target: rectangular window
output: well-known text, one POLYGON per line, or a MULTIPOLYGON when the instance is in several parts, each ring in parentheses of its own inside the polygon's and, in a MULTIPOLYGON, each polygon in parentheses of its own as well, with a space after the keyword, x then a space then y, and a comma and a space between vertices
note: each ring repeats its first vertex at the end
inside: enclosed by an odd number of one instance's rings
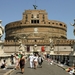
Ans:
POLYGON ((36 20, 34 20, 34 23, 36 23, 36 20))
POLYGON ((37 18, 39 18, 39 14, 37 14, 37 18))
POLYGON ((37 23, 39 23, 39 20, 37 20, 37 23))
POLYGON ((32 23, 34 23, 32 19, 31 22, 32 23))
POLYGON ((35 23, 33 24, 39 23, 39 20, 31 20, 31 23, 35 23))

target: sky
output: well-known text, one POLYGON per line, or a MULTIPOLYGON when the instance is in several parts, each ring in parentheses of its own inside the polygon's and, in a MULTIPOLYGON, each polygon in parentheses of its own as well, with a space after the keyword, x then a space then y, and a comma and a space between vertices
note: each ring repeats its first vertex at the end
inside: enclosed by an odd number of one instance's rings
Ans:
MULTIPOLYGON (((37 5, 38 6, 37 9, 38 10, 42 9, 40 10, 46 10, 46 11, 48 14, 48 19, 51 20, 55 20, 63 22, 67 25, 67 39, 75 39, 75 37, 73 33, 74 27, 70 25, 72 24, 69 23, 73 23, 74 25, 75 13, 75 0, 0 0, 0 20, 2 20, 2 26, 6 27, 5 26, 5 25, 11 22, 17 21, 22 19, 22 15, 25 10, 29 10, 29 9, 33 10, 33 8, 34 10, 33 5, 37 5)), ((5 32, 4 35, 3 34, 2 39, 5 39, 5 32)))

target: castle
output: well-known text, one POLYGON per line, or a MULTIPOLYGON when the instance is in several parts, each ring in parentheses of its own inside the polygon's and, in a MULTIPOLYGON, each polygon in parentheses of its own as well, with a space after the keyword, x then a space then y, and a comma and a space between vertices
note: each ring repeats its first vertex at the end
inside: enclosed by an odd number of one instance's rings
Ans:
POLYGON ((27 54, 35 52, 39 52, 39 53, 41 52, 45 54, 49 52, 53 49, 55 55, 58 54, 63 55, 67 55, 73 50, 72 47, 72 46, 74 42, 74 40, 67 39, 67 25, 63 22, 62 22, 55 20, 49 20, 48 17, 48 12, 47 14, 46 10, 40 10, 34 9, 32 10, 25 10, 23 13, 23 15, 22 20, 17 21, 6 24, 5 29, 5 38, 4 47, 4 51, 8 53, 16 52, 20 49, 19 48, 20 43, 17 41, 21 40, 22 44, 26 47, 24 47, 25 49, 25 53, 27 54))

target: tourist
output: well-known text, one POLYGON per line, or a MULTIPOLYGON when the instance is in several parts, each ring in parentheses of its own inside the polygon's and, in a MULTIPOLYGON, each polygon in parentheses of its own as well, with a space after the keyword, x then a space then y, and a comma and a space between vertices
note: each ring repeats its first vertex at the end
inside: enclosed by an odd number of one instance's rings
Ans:
POLYGON ((74 68, 71 68, 69 72, 70 75, 73 75, 74 71, 74 68))
POLYGON ((14 56, 15 55, 11 54, 11 64, 14 64, 14 56))
POLYGON ((42 68, 43 57, 42 59, 41 55, 39 55, 38 59, 38 63, 41 68, 42 68))
POLYGON ((30 64, 30 68, 33 68, 34 66, 33 59, 34 57, 31 53, 29 57, 30 64))
POLYGON ((4 60, 2 60, 1 64, 1 68, 4 69, 6 69, 6 61, 4 60))
POLYGON ((25 58, 22 54, 21 56, 19 64, 20 63, 21 74, 22 73, 23 75, 24 71, 25 63, 25 58))
POLYGON ((19 69, 19 65, 20 57, 19 59, 18 54, 15 54, 15 70, 19 69))
POLYGON ((21 58, 22 53, 20 51, 18 54, 19 59, 20 58, 21 58))
POLYGON ((33 62, 34 64, 34 69, 36 69, 38 64, 38 54, 34 54, 33 62))
POLYGON ((48 66, 50 62, 50 54, 48 53, 46 57, 47 58, 48 66))

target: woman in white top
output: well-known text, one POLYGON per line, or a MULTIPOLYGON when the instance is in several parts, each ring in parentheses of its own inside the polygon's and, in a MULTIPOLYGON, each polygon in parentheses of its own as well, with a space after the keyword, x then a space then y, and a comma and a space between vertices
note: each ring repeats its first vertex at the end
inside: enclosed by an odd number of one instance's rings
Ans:
POLYGON ((16 54, 15 57, 15 70, 18 69, 19 69, 19 65, 20 57, 19 59, 18 54, 16 54))
POLYGON ((33 62, 34 56, 31 54, 29 57, 30 64, 30 68, 33 68, 34 67, 33 62))

